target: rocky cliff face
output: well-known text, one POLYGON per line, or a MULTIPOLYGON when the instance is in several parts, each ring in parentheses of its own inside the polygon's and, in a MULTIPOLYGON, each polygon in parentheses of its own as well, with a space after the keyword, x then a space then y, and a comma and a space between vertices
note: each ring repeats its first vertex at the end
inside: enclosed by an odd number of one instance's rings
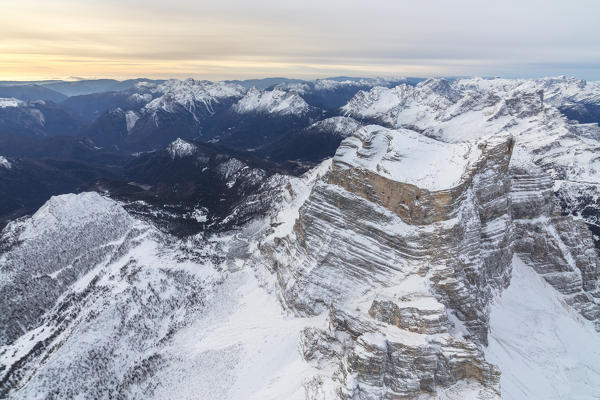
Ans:
POLYGON ((513 211, 515 219, 514 224, 516 235, 515 250, 525 262, 529 265, 560 293, 564 296, 566 302, 579 312, 585 318, 593 322, 599 332, 600 330, 600 295, 598 286, 600 274, 599 262, 591 232, 583 221, 562 215, 552 192, 553 181, 551 177, 535 165, 521 165, 514 163, 511 169, 513 211))
MULTIPOLYGON (((329 329, 321 331, 305 330, 305 355, 309 360, 318 359, 321 364, 333 364, 338 372, 332 383, 339 398, 403 398, 450 389, 463 380, 482 398, 499 395, 499 372, 485 361, 478 345, 487 343, 487 311, 493 292, 508 286, 513 247, 511 221, 509 163, 512 147, 512 138, 478 143, 479 158, 472 163, 465 163, 458 185, 438 190, 429 190, 381 176, 374 172, 350 166, 353 160, 341 148, 326 176, 316 184, 309 198, 302 207, 292 233, 267 249, 286 304, 302 315, 329 313, 329 329)), ((363 148, 376 141, 378 135, 403 134, 377 129, 358 146, 363 148)), ((322 384, 313 383, 311 396, 317 396, 322 384)), ((390 154, 403 148, 385 148, 390 154)))
MULTIPOLYGON (((416 126, 403 121, 402 115, 418 115, 425 124, 417 130, 392 130, 377 126, 364 127, 342 143, 326 176, 314 186, 291 231, 261 248, 277 277, 283 302, 299 315, 328 314, 329 328, 322 330, 306 329, 302 340, 304 358, 322 370, 307 386, 308 398, 417 398, 454 393, 464 398, 493 398, 500 395, 499 370, 485 360, 481 351, 488 343, 490 305, 496 295, 509 286, 514 255, 519 256, 559 292, 565 302, 598 328, 598 255, 585 222, 562 213, 554 189, 556 182, 580 179, 596 166, 584 154, 593 152, 597 144, 582 139, 576 126, 570 125, 552 108, 540 107, 540 93, 511 92, 507 94, 462 92, 460 86, 436 82, 417 86, 416 91, 382 115, 383 122, 398 119, 400 126, 416 126), (454 135, 470 113, 488 115, 476 124, 482 130, 459 136, 454 135), (430 114, 412 111, 420 103, 430 114), (428 142, 422 133, 434 138, 428 142), (566 161, 575 155, 575 163, 566 161), (434 131, 436 122, 443 126, 434 131), (505 120, 499 127, 496 120, 505 120)), ((376 107, 368 103, 367 120, 376 107)), ((412 88, 393 91, 399 97, 412 88)), ((380 89, 374 91, 373 98, 381 97, 380 89)))

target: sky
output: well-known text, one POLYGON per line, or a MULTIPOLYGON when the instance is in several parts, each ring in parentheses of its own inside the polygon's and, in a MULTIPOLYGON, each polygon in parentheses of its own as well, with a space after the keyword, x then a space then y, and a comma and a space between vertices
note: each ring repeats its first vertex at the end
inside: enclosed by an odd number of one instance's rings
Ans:
POLYGON ((76 77, 94 78, 111 77, 121 79, 137 77, 157 78, 242 79, 276 76, 310 79, 339 75, 392 77, 473 76, 532 77, 566 75, 600 81, 600 0, 499 0, 372 0, 366 1, 342 0, 222 0, 218 1, 190 0, 0 0, 0 80, 70 79, 76 77))

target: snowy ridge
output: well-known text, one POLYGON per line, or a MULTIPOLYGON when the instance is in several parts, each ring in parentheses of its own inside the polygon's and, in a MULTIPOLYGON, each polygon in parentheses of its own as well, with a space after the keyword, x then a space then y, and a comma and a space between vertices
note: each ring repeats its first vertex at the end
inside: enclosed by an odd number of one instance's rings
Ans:
POLYGON ((459 86, 466 88, 476 88, 480 90, 498 90, 500 87, 502 91, 517 90, 524 92, 534 92, 543 91, 544 95, 544 101, 551 105, 556 106, 582 102, 594 104, 600 104, 600 82, 583 80, 571 77, 559 76, 532 80, 510 79, 501 79, 497 78, 493 79, 473 78, 460 81, 459 86))
POLYGON ((283 115, 290 115, 301 116, 310 111, 310 106, 297 94, 293 92, 288 92, 278 89, 267 91, 263 91, 253 88, 248 91, 245 96, 232 106, 233 111, 241 114, 252 113, 261 113, 283 115))
POLYGON ((318 79, 314 81, 315 89, 320 90, 332 90, 336 89, 340 87, 363 86, 379 86, 387 84, 394 81, 405 80, 405 78, 375 78, 373 79, 347 80, 318 79))
POLYGON ((15 235, 24 232, 0 261, 0 271, 12 270, 14 266, 31 264, 36 268, 13 272, 26 276, 34 273, 44 277, 40 285, 13 277, 9 283, 17 292, 27 285, 28 296, 14 296, 10 308, 30 307, 37 300, 49 311, 38 319, 26 320, 27 316, 19 317, 22 322, 16 340, 3 332, 0 350, 1 380, 0 397, 42 399, 50 396, 104 398, 173 398, 282 399, 304 399, 304 383, 315 371, 303 361, 297 349, 301 330, 308 326, 323 327, 323 318, 297 319, 286 316, 275 296, 267 290, 275 284, 267 273, 257 274, 239 267, 244 263, 235 254, 252 234, 252 230, 210 239, 194 238, 187 242, 177 242, 146 223, 131 219, 119 204, 93 193, 55 197, 21 227, 15 224, 2 234, 15 235), (43 286, 53 288, 52 279, 62 283, 56 292, 43 291, 43 286), (55 233, 32 234, 43 225, 55 233), (58 270, 48 268, 57 256, 56 267, 70 265, 58 270), (108 232, 95 224, 105 221, 108 232), (72 247, 80 253, 63 252, 72 247), (59 232, 69 232, 76 236, 70 237, 59 232), (56 231, 52 226, 70 229, 56 231))
POLYGON ((428 80, 414 87, 402 85, 392 89, 378 88, 357 94, 344 108, 346 114, 361 118, 375 119, 394 127, 405 127, 442 141, 451 143, 475 141, 496 135, 513 135, 518 146, 527 154, 531 154, 537 164, 553 164, 553 178, 600 183, 599 164, 600 160, 594 156, 599 142, 586 139, 594 136, 597 128, 587 125, 580 127, 568 123, 556 108, 547 105, 548 98, 566 98, 570 96, 547 95, 548 90, 556 91, 565 87, 570 88, 573 82, 567 79, 528 81, 472 78, 449 82, 442 80, 428 80), (560 146, 552 145, 560 142, 560 146))
POLYGON ((385 119, 390 111, 401 104, 407 95, 406 93, 412 91, 412 87, 407 85, 401 85, 394 88, 388 88, 379 86, 375 87, 368 91, 359 91, 342 109, 345 115, 353 117, 364 118, 378 118, 385 119))
POLYGON ((361 91, 348 103, 342 109, 346 114, 357 118, 376 119, 392 126, 412 126, 438 137, 436 130, 443 131, 445 141, 465 140, 486 134, 492 134, 506 128, 513 122, 510 117, 521 117, 526 113, 535 113, 543 108, 542 104, 556 107, 576 102, 599 103, 600 82, 589 82, 564 77, 535 80, 485 79, 480 78, 462 79, 451 82, 440 79, 430 79, 420 83, 415 87, 407 85, 400 85, 394 88, 376 87, 367 92, 361 91), (479 123, 461 130, 470 132, 469 136, 458 133, 458 124, 479 123), (525 108, 517 109, 513 106, 525 108))
POLYGON ((406 78, 398 77, 400 78, 390 78, 356 79, 337 80, 333 79, 317 79, 313 81, 303 82, 281 83, 275 86, 274 88, 289 91, 293 91, 300 94, 305 94, 312 91, 333 91, 340 88, 359 87, 386 86, 393 82, 405 80, 406 78))
POLYGON ((340 116, 335 116, 337 117, 332 117, 322 120, 310 125, 308 129, 315 129, 337 135, 344 138, 349 136, 361 127, 360 123, 352 118, 348 117, 340 116))
POLYGON ((212 105, 228 98, 238 98, 243 96, 245 89, 241 86, 236 84, 221 82, 199 81, 192 79, 184 80, 170 80, 158 86, 151 91, 161 96, 149 102, 144 108, 145 112, 152 112, 160 109, 161 110, 171 113, 175 111, 177 105, 181 106, 193 114, 197 111, 198 107, 203 107, 207 112, 212 113, 212 105))

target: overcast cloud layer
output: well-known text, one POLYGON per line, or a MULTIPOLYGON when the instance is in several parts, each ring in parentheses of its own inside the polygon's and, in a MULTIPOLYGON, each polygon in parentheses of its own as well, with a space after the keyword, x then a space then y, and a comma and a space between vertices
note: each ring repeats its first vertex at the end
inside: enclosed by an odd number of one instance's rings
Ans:
POLYGON ((359 1, 315 0, 292 1, 262 0, 254 1, 118 0, 5 0, 0 2, 0 79, 35 79, 73 76, 100 77, 191 77, 211 79, 247 78, 274 76, 310 78, 338 75, 371 76, 441 76, 472 75, 518 77, 532 77, 565 74, 600 81, 600 2, 596 0, 553 1, 529 0, 478 1, 474 0, 422 0, 418 1, 382 0, 359 1))

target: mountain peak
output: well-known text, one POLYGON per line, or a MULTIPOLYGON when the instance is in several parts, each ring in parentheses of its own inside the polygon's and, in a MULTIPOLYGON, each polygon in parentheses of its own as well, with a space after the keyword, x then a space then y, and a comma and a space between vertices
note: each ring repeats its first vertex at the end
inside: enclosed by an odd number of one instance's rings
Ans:
POLYGON ((178 138, 170 144, 167 148, 168 153, 170 154, 172 159, 179 158, 183 158, 191 155, 195 152, 197 148, 195 145, 180 138, 178 138))
POLYGON ((307 113, 310 109, 310 107, 303 98, 293 91, 285 91, 281 89, 276 89, 264 91, 252 87, 243 98, 233 105, 232 110, 240 114, 251 113, 258 113, 301 116, 307 113))

